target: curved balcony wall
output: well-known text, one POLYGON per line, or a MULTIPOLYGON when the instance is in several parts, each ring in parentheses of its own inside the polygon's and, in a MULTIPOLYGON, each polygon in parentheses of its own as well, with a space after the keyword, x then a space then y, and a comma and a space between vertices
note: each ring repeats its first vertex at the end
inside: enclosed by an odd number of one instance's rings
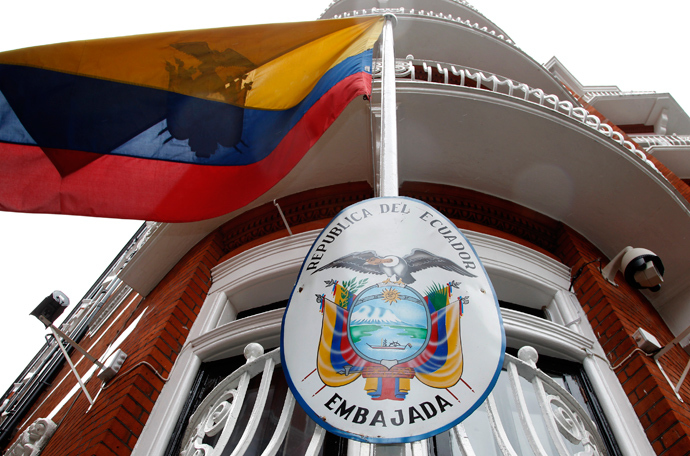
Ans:
MULTIPOLYGON (((683 252, 690 250, 690 239, 685 235, 690 229, 690 204, 666 179, 635 152, 613 139, 611 131, 588 124, 585 117, 572 116, 546 97, 524 97, 524 93, 516 89, 511 97, 503 85, 494 93, 491 81, 481 83, 482 89, 441 82, 400 79, 398 83, 398 130, 400 182, 413 181, 443 184, 475 190, 508 200, 562 222, 584 235, 610 258, 627 245, 642 245, 658 254, 666 266, 665 283, 660 292, 647 295, 669 324, 688 322, 687 309, 677 304, 690 296, 690 285, 684 278, 690 270, 683 252), (626 228, 625 238, 621 236, 620 228, 626 228), (677 240, 672 245, 666 241, 670 238, 677 240)), ((130 269, 126 282, 144 295, 161 277, 153 277, 150 271, 164 273, 197 241, 224 222, 263 204, 308 190, 336 184, 366 180, 373 188, 371 107, 378 105, 379 87, 375 80, 373 100, 355 100, 286 178, 246 208, 218 219, 192 224, 166 226, 159 244, 149 246, 156 254, 142 257, 140 266, 130 269)), ((431 80, 440 77, 437 70, 431 80)))
POLYGON ((405 58, 410 55, 421 59, 451 62, 493 73, 500 74, 556 95, 562 100, 575 101, 567 89, 546 69, 517 47, 507 35, 489 25, 485 26, 464 17, 448 13, 434 11, 423 6, 424 9, 393 8, 387 9, 377 8, 345 12, 335 17, 380 14, 386 11, 394 12, 398 20, 394 30, 395 53, 397 58, 405 58))

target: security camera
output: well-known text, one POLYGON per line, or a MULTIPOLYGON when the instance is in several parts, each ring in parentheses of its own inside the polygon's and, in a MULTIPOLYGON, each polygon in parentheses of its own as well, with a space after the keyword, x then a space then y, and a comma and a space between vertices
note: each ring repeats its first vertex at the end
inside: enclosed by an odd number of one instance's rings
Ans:
POLYGON ((648 289, 654 292, 658 291, 663 280, 664 268, 662 261, 657 255, 647 249, 639 248, 633 248, 628 246, 615 256, 607 266, 602 271, 602 275, 612 284, 617 285, 614 280, 616 272, 619 270, 623 273, 626 282, 635 288, 640 289, 648 289))
POLYGON ((50 295, 45 298, 30 314, 38 318, 42 316, 52 324, 62 313, 69 304, 70 302, 68 297, 60 291, 56 290, 50 295))

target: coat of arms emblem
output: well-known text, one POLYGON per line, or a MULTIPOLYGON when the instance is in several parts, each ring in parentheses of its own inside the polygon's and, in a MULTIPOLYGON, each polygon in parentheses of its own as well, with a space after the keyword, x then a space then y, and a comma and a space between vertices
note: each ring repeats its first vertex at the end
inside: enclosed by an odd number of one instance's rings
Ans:
POLYGON ((425 203, 405 198, 379 198, 358 203, 342 212, 318 237, 305 261, 283 321, 282 356, 288 382, 298 401, 317 423, 342 436, 378 443, 404 442, 421 439, 442 431, 462 420, 488 395, 500 371, 505 343, 498 306, 490 283, 472 247, 452 223, 425 203), (463 324, 466 314, 470 319, 470 325, 463 324), (488 353, 477 352, 477 347, 483 347, 488 353), (467 356, 464 343, 471 348, 467 356))

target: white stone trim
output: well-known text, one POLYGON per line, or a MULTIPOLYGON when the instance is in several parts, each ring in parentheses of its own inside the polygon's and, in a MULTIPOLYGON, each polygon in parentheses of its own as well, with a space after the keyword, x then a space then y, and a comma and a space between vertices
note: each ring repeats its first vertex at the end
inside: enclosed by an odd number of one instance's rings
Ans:
POLYGON ((277 273, 281 273, 286 270, 299 269, 308 250, 320 232, 319 229, 310 231, 274 240, 234 256, 222 264, 215 267, 212 271, 213 283, 208 294, 220 291, 231 293, 263 280, 277 273), (300 257, 299 252, 303 252, 300 257))

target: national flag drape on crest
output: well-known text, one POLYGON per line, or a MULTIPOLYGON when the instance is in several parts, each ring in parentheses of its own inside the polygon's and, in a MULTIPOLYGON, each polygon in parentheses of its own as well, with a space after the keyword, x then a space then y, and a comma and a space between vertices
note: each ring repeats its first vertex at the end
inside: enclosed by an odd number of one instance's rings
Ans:
POLYGON ((383 18, 373 17, 177 32, 57 44, 0 53, 0 210, 85 215, 173 222, 195 221, 225 214, 254 200, 285 176, 355 97, 371 92, 372 49, 381 31, 383 18))

